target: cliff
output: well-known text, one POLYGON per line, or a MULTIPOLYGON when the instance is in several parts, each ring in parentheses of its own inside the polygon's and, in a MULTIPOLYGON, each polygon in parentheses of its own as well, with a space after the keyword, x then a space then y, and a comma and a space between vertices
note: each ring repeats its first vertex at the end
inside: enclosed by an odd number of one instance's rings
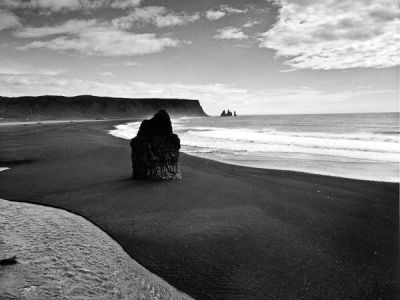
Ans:
POLYGON ((172 117, 193 116, 207 116, 203 110, 198 100, 176 99, 142 98, 123 98, 101 97, 85 95, 70 97, 46 95, 42 96, 32 97, 28 96, 24 97, 0 97, 0 117, 4 119, 25 120, 77 119, 110 118, 148 117, 161 109, 165 109, 172 117))

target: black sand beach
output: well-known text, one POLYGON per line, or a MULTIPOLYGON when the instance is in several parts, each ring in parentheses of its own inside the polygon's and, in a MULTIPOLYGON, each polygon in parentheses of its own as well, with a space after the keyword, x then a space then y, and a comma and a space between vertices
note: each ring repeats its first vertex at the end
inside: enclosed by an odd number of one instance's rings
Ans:
POLYGON ((130 179, 131 170, 129 142, 106 134, 118 121, 93 123, 42 124, 23 126, 0 126, 0 167, 12 168, 0 174, 0 198, 43 204, 65 209, 83 216, 96 224, 114 238, 135 260, 179 289, 198 299, 365 299, 396 299, 398 290, 399 226, 399 184, 361 181, 291 172, 257 169, 229 165, 181 154, 182 180, 166 182, 134 181, 130 179))

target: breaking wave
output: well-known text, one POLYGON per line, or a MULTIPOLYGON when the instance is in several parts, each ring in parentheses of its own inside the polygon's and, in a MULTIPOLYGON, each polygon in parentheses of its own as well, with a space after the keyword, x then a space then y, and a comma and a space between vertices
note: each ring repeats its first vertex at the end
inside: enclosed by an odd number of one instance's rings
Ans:
MULTIPOLYGON (((249 119, 249 117, 234 118, 237 123, 220 118, 180 119, 173 120, 174 131, 178 134, 181 140, 182 151, 191 154, 226 162, 256 167, 285 169, 330 175, 339 175, 345 177, 389 181, 398 181, 398 167, 400 156, 400 137, 395 122, 383 124, 382 117, 375 122, 382 122, 377 125, 371 126, 371 116, 366 120, 359 118, 358 123, 340 115, 341 120, 321 125, 321 115, 313 127, 312 122, 286 125, 285 120, 265 125, 267 116, 249 119), (294 167, 281 159, 280 165, 262 158, 274 156, 281 158, 286 156, 293 160, 297 159, 302 162, 303 167, 299 164, 294 167), (337 170, 338 166, 330 166, 325 163, 329 161, 341 163, 347 162, 362 164, 362 168, 357 167, 354 171, 345 169, 354 168, 351 164, 340 166, 341 171, 337 170), (314 166, 304 167, 315 161, 314 166), (386 175, 384 169, 389 166, 386 170, 391 173, 386 175), (367 164, 374 168, 368 169, 367 164), (342 127, 351 129, 342 130, 342 127)), ((141 122, 117 125, 110 133, 120 138, 131 139, 136 135, 141 122)))

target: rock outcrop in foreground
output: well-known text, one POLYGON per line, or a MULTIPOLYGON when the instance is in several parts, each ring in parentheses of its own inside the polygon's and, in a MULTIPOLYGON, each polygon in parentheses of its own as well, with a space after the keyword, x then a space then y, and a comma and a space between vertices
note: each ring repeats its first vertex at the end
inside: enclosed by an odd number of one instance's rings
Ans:
POLYGON ((181 175, 178 163, 179 158, 180 140, 178 136, 173 133, 170 118, 168 114, 165 110, 161 110, 149 120, 144 120, 141 124, 137 136, 131 140, 130 144, 131 148, 132 170, 132 178, 137 179, 159 179, 163 180, 180 179, 181 175))

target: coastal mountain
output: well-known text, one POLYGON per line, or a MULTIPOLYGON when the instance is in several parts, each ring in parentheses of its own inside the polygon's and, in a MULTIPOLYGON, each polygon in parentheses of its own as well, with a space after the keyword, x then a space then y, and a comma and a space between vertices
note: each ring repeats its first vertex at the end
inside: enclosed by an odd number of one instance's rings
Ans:
POLYGON ((21 97, 0 97, 0 117, 4 120, 41 120, 64 119, 82 119, 105 118, 119 118, 146 117, 152 115, 160 109, 165 109, 172 117, 193 116, 207 116, 203 110, 198 100, 178 99, 142 98, 124 98, 100 97, 88 95, 84 95, 72 97, 46 95, 34 97, 29 96, 21 97))

